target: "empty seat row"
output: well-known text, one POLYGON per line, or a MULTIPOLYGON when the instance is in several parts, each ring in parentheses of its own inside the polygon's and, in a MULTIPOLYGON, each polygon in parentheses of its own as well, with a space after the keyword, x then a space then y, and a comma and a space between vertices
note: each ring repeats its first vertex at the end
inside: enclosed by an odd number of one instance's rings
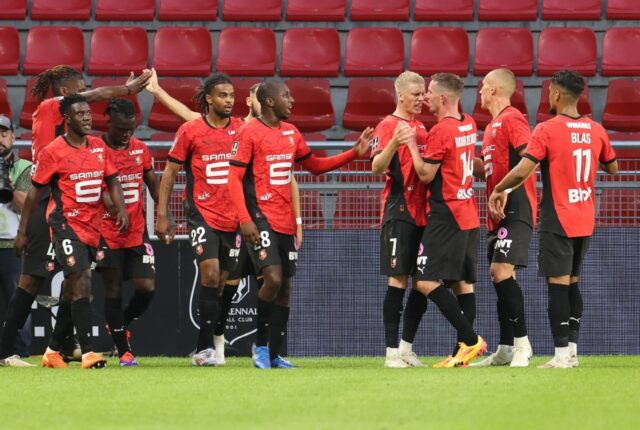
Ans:
MULTIPOLYGON (((334 29, 301 28, 287 30, 283 35, 280 66, 280 76, 339 76, 341 57, 339 32, 334 29)), ((343 70, 345 76, 394 76, 404 69, 404 39, 401 30, 394 28, 353 28, 347 35, 343 70)), ((153 65, 161 75, 180 76, 207 76, 212 69, 213 50, 210 30, 203 27, 165 27, 155 33, 153 65)), ((264 28, 226 28, 219 32, 215 69, 237 76, 273 76, 276 69, 276 38, 273 30, 264 28)), ((149 50, 146 30, 141 27, 98 27, 91 34, 88 73, 94 75, 126 75, 132 70, 137 72, 149 65, 149 50)), ((423 27, 414 30, 410 44, 409 69, 427 75, 440 71, 453 72, 464 76, 468 74, 470 52, 468 35, 464 28, 423 27)), ((589 28, 564 28, 550 27, 542 30, 538 41, 537 76, 549 76, 559 69, 572 68, 589 77, 596 75, 598 52, 595 32, 589 28)), ((522 28, 483 28, 476 34, 473 70, 475 75, 480 76, 497 67, 508 67, 519 76, 531 76, 534 68, 534 41, 530 30, 522 28)), ((33 27, 27 34, 23 74, 35 74, 57 64, 67 64, 81 70, 84 64, 84 41, 81 29, 77 27, 33 27)), ((602 59, 602 76, 640 75, 640 27, 617 27, 607 30, 603 38, 602 59)), ((18 31, 12 27, 0 27, 0 52, 4 53, 0 74, 17 74, 20 56, 18 31)))
MULTIPOLYGON (((347 0, 288 0, 284 17, 290 21, 344 21, 346 13, 347 0)), ((410 17, 410 0, 351 0, 349 16, 352 21, 408 21, 410 17)), ((280 21, 282 17, 283 0, 224 0, 221 18, 226 21, 280 21)), ((510 20, 529 21, 538 19, 538 0, 478 0, 478 20, 506 21, 510 20)), ((97 21, 114 20, 150 21, 155 18, 156 0, 96 0, 95 17, 97 21)), ((470 21, 474 19, 474 0, 415 0, 413 15, 414 20, 445 20, 470 21)), ((193 20, 203 21, 216 20, 218 13, 218 0, 159 0, 158 19, 162 21, 193 20)), ((92 0, 32 0, 31 15, 32 20, 77 20, 86 21, 90 19, 92 0)), ((543 20, 600 20, 602 12, 602 0, 541 0, 543 20)), ((607 0, 606 17, 610 19, 640 19, 640 6, 636 0, 607 0)), ((27 12, 27 0, 3 0, 3 8, 0 12, 0 19, 25 19, 27 12)))
MULTIPOLYGON (((354 78, 349 83, 346 105, 341 122, 346 129, 361 130, 377 123, 396 108, 394 81, 383 78, 354 78)), ((332 103, 330 83, 327 79, 311 78, 293 78, 286 81, 295 100, 293 112, 289 119, 303 132, 315 132, 330 129, 335 123, 336 117, 332 103)), ((607 129, 627 132, 640 131, 640 78, 623 78, 610 80, 603 116, 603 123, 607 129)), ((201 82, 195 78, 162 78, 160 84, 167 92, 195 111, 193 97, 201 82)), ((168 132, 175 132, 182 122, 158 102, 154 101, 150 112, 148 124, 151 128, 168 132)), ((257 78, 234 78, 235 102, 233 115, 244 116, 249 112, 244 100, 249 95, 249 88, 261 80, 257 78)), ((25 101, 20 115, 20 126, 31 128, 31 116, 39 102, 29 94, 35 79, 27 81, 25 101)), ((537 123, 550 119, 548 97, 550 80, 544 80, 536 116, 537 123)), ((479 92, 481 88, 481 81, 478 86, 475 106, 472 114, 482 130, 490 120, 489 113, 481 109, 479 92)), ((94 129, 105 130, 107 125, 105 114, 106 102, 91 105, 94 115, 94 129)), ((516 92, 512 98, 512 104, 528 116, 523 82, 518 80, 516 92)), ((11 116, 11 109, 8 103, 6 81, 0 79, 0 113, 11 116)), ((91 86, 96 87, 123 84, 127 78, 95 78, 91 86)), ((581 97, 578 107, 581 114, 590 115, 592 111, 589 100, 588 87, 581 97)), ((436 118, 425 111, 417 117, 430 129, 436 122, 436 118)), ((138 123, 142 117, 136 96, 129 96, 135 105, 138 123)))

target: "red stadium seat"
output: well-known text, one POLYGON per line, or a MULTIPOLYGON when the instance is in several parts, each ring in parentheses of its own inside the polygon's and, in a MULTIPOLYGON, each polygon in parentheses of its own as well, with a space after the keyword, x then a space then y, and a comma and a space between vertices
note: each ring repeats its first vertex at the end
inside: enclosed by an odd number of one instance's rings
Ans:
POLYGON ((395 110, 395 92, 393 80, 378 78, 359 78, 350 80, 348 90, 346 106, 343 116, 343 126, 349 129, 362 131, 369 126, 374 126, 379 122, 387 115, 395 110))
POLYGON ((91 35, 90 52, 88 67, 88 73, 94 75, 127 75, 132 71, 138 75, 148 64, 148 41, 146 29, 140 27, 96 27, 91 35))
POLYGON ((351 0, 350 20, 355 21, 409 21, 409 8, 410 4, 409 0, 351 0))
POLYGON ((479 30, 476 38, 475 47, 474 74, 477 76, 483 76, 493 69, 503 67, 509 68, 516 76, 531 76, 533 67, 533 41, 531 33, 529 29, 521 28, 484 28, 479 30))
POLYGON ((24 20, 26 17, 27 4, 27 0, 3 0, 2 5, 0 9, 0 20, 24 20))
POLYGON ((414 10, 414 19, 417 21, 472 21, 474 16, 474 0, 416 0, 414 10))
POLYGON ((218 0, 160 0, 158 12, 158 19, 161 21, 214 21, 217 19, 218 5, 218 0))
POLYGON ((232 75, 249 76, 273 76, 275 71, 276 51, 275 35, 273 30, 265 28, 225 28, 220 33, 218 41, 217 62, 216 69, 232 75))
MULTIPOLYGON (((537 112, 536 119, 537 123, 545 121, 555 116, 549 113, 550 108, 549 99, 549 88, 551 80, 547 79, 542 82, 540 101, 537 112)), ((582 115, 592 115, 592 111, 589 99, 589 89, 586 85, 578 103, 578 112, 582 115)))
POLYGON ((26 50, 23 68, 23 73, 28 75, 33 74, 37 74, 47 69, 63 63, 78 70, 83 70, 84 56, 84 41, 82 31, 79 27, 55 27, 37 26, 30 29, 27 34, 26 41, 26 50))
POLYGON ((636 0, 607 0, 606 9, 606 15, 607 19, 640 20, 640 3, 636 0))
POLYGON ((153 65, 157 72, 162 75, 185 76, 208 76, 211 70, 212 58, 212 47, 211 36, 208 29, 203 27, 161 27, 156 33, 154 40, 154 54, 153 65))
POLYGON ((32 20, 62 20, 69 21, 73 20, 82 21, 86 21, 90 19, 91 5, 91 0, 34 0, 31 9, 31 16, 32 20))
POLYGON ((603 41, 602 58, 602 76, 627 75, 635 76, 640 75, 640 28, 611 28, 605 33, 603 41))
POLYGON ((452 28, 440 27, 426 27, 415 29, 412 36, 411 43, 409 69, 422 75, 430 75, 439 72, 449 72, 464 76, 468 75, 469 61, 469 43, 466 29, 459 27, 452 28))
POLYGON ((346 191, 338 191, 333 221, 333 228, 338 229, 368 229, 379 228, 380 224, 380 215, 381 195, 380 191, 376 190, 360 191, 362 190, 350 190, 346 191))
POLYGON ((223 3, 222 17, 224 21, 280 21, 282 14, 282 0, 225 0, 223 3))
MULTIPOLYGON (((150 154, 154 161, 166 161, 169 152, 169 148, 149 148, 150 154)), ((171 134, 169 133, 163 133, 166 134, 171 134)))
POLYGON ((314 132, 329 129, 334 125, 335 119, 335 115, 331 100, 330 84, 328 80, 324 79, 292 78, 287 80, 286 83, 294 100, 292 113, 288 120, 303 132, 314 132))
POLYGON ((401 30, 397 28, 353 28, 347 35, 344 71, 345 76, 395 76, 403 71, 404 55, 404 43, 401 30))
POLYGON ((340 62, 340 41, 338 31, 334 29, 295 28, 287 30, 283 36, 280 69, 280 76, 323 76, 338 77, 340 62))
POLYGON ((509 1, 499 0, 479 0, 478 17, 480 21, 536 21, 538 13, 538 0, 513 0, 509 1))
POLYGON ((233 116, 244 118, 249 114, 249 108, 246 103, 246 98, 249 96, 251 87, 256 84, 262 82, 262 80, 258 78, 233 78, 232 80, 234 88, 235 97, 233 111, 233 116))
POLYGON ((596 36, 592 28, 544 28, 540 34, 538 45, 538 54, 537 75, 542 76, 550 76, 557 71, 565 69, 573 69, 586 76, 594 76, 596 72, 597 54, 597 47, 596 36))
MULTIPOLYGON (((30 129, 32 125, 32 115, 40 103, 38 99, 31 95, 31 91, 35 84, 36 78, 34 77, 27 80, 26 84, 24 101, 19 118, 19 123, 21 127, 30 129)), ((50 89, 46 98, 52 97, 52 93, 50 89)))
POLYGON ((121 20, 134 21, 153 21, 155 13, 155 0, 97 0, 95 15, 97 21, 121 20))
MULTIPOLYGON (((318 141, 327 141, 327 137, 324 134, 320 133, 314 132, 312 133, 303 133, 303 136, 307 142, 318 141)), ((327 150, 315 150, 314 153, 318 156, 325 157, 327 156, 326 151, 327 150), (322 153, 322 155, 319 154, 322 153)))
MULTIPOLYGON (((477 89, 477 97, 472 116, 476 122, 478 130, 484 130, 487 125, 491 120, 491 115, 488 111, 481 108, 481 104, 480 91, 482 87, 482 81, 479 81, 477 89)), ((511 105, 518 109, 527 119, 528 117, 528 112, 525 99, 524 86, 524 82, 518 79, 516 82, 516 90, 511 99, 511 105)))
POLYGON ((542 18, 545 20, 600 20, 602 9, 601 0, 542 0, 542 18))
MULTIPOLYGON (((102 101, 100 102, 95 102, 91 103, 92 116, 93 120, 93 129, 101 131, 106 131, 108 127, 107 122, 108 118, 105 113, 109 101, 102 101)), ((122 85, 126 83, 127 77, 112 78, 109 77, 105 78, 95 78, 92 83, 92 88, 97 88, 101 87, 122 85)), ((130 95, 132 96, 121 97, 131 101, 134 105, 136 116, 136 125, 140 124, 142 117, 140 106, 138 100, 137 95, 130 95)))
POLYGON ((5 116, 11 119, 12 117, 12 112, 9 100, 8 95, 7 83, 5 79, 0 79, 0 114, 5 116))
POLYGON ((321 1, 313 0, 290 0, 287 2, 286 17, 287 21, 344 21, 345 17, 346 4, 346 0, 325 0, 321 1))
POLYGON ((156 142, 169 141, 173 141, 175 138, 175 133, 167 132, 157 132, 159 133, 154 133, 150 135, 150 141, 156 142))
POLYGON ((620 79, 613 79, 609 81, 606 104, 604 109, 603 118, 603 124, 607 129, 611 130, 627 132, 633 132, 640 131, 640 78, 622 78, 620 79))
MULTIPOLYGON (((29 148, 22 148, 18 150, 18 157, 21 159, 29 161, 33 161, 32 158, 33 154, 31 149, 29 148)), ((31 140, 31 134, 28 139, 25 138, 25 134, 24 134, 19 138, 22 140, 31 140)))
POLYGON ((323 229, 325 225, 324 217, 321 202, 321 197, 319 191, 306 190, 300 191, 300 202, 303 228, 308 229, 323 229))
MULTIPOLYGON (((164 78, 159 81, 161 87, 172 96, 187 106, 193 111, 197 111, 193 98, 201 84, 199 80, 195 78, 164 78)), ((150 127, 159 130, 171 132, 175 132, 183 122, 183 121, 166 108, 158 101, 154 99, 151 109, 148 123, 150 127)))
POLYGON ((346 142, 353 142, 357 141, 361 133, 360 132, 356 132, 354 133, 348 133, 343 136, 343 140, 346 142))
POLYGON ((18 67, 20 59, 20 43, 18 31, 13 27, 0 27, 0 58, 2 58, 2 62, 0 62, 0 74, 5 75, 16 75, 18 72, 18 67))

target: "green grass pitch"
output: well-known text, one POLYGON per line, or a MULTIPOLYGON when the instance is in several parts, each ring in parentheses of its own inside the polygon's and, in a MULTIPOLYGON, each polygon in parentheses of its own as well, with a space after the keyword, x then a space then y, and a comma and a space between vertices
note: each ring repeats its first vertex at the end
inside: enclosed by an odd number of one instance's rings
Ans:
MULTIPOLYGON (((291 360, 302 368, 294 370, 255 370, 248 358, 231 358, 224 368, 194 368, 188 358, 161 358, 139 357, 140 368, 119 368, 113 358, 105 370, 81 370, 76 362, 67 370, 35 368, 0 368, 0 429, 226 429, 493 429, 562 429, 573 430, 600 429, 615 430, 640 428, 640 356, 602 357, 581 357, 580 368, 545 370, 534 368, 549 357, 536 357, 531 367, 524 369, 497 368, 435 369, 430 368, 384 369, 382 358, 302 358, 291 360)), ((433 364, 437 358, 425 358, 424 363, 433 364)))

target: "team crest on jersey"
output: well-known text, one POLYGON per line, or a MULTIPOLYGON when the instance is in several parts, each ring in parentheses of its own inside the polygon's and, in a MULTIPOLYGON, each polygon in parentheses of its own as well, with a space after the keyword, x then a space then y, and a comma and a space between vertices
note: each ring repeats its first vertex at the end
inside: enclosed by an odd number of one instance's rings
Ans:
POLYGON ((379 142, 379 136, 374 136, 374 137, 371 141, 370 147, 371 145, 371 150, 374 151, 377 149, 379 142))
POLYGON ((69 256, 67 259, 67 264, 70 268, 71 267, 75 266, 76 262, 74 256, 69 256))
POLYGON ((198 255, 202 255, 203 253, 203 247, 201 244, 196 247, 196 254, 198 255))
POLYGON ((289 139, 290 145, 293 146, 294 144, 294 140, 292 136, 290 136, 289 139))
POLYGON ((55 263, 52 261, 51 261, 47 263, 46 270, 50 272, 54 271, 55 267, 55 263))
POLYGON ((97 251, 96 256, 96 260, 98 261, 102 261, 104 259, 105 255, 104 250, 101 249, 97 251))
POLYGON ((267 256, 267 253, 265 249, 261 249, 259 252, 258 258, 262 261, 266 260, 267 256))
POLYGON ((232 144, 232 146, 231 155, 234 156, 236 155, 239 147, 239 142, 238 140, 234 140, 232 144))
POLYGON ((397 263, 397 259, 396 257, 392 257, 390 262, 390 266, 392 269, 396 268, 397 263))
POLYGON ((103 155, 101 154, 97 154, 97 158, 99 162, 103 162, 104 160, 103 155))
POLYGON ((143 164, 142 163, 142 160, 140 156, 136 156, 135 159, 135 163, 139 165, 143 164))

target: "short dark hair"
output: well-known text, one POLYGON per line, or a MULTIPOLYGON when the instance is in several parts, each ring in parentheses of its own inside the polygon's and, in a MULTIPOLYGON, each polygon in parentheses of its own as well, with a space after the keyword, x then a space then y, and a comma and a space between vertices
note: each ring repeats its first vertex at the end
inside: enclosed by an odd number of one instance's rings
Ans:
POLYGON ((464 82, 457 74, 451 73, 435 73, 430 78, 443 88, 450 92, 455 93, 458 97, 462 95, 464 88, 464 82))
POLYGON ((205 113, 208 111, 208 105, 206 99, 206 97, 211 91, 215 86, 222 84, 232 84, 232 81, 229 75, 219 72, 215 72, 208 77, 202 84, 193 98, 199 111, 205 113))
POLYGON ((59 109, 60 113, 64 116, 72 105, 78 103, 87 103, 87 99, 83 96, 79 94, 72 95, 63 97, 60 102, 59 109))
POLYGON ((557 72, 552 76, 551 83, 563 89, 576 99, 579 98, 584 90, 586 84, 583 76, 574 70, 563 70, 558 72, 557 72))
POLYGON ((278 90, 285 82, 278 80, 269 80, 262 83, 258 88, 256 92, 256 96, 261 105, 270 97, 273 98, 276 96, 278 90))
POLYGON ((134 104, 129 100, 121 98, 118 98, 111 100, 107 106, 105 113, 109 116, 119 115, 125 118, 135 117, 135 111, 134 104))

